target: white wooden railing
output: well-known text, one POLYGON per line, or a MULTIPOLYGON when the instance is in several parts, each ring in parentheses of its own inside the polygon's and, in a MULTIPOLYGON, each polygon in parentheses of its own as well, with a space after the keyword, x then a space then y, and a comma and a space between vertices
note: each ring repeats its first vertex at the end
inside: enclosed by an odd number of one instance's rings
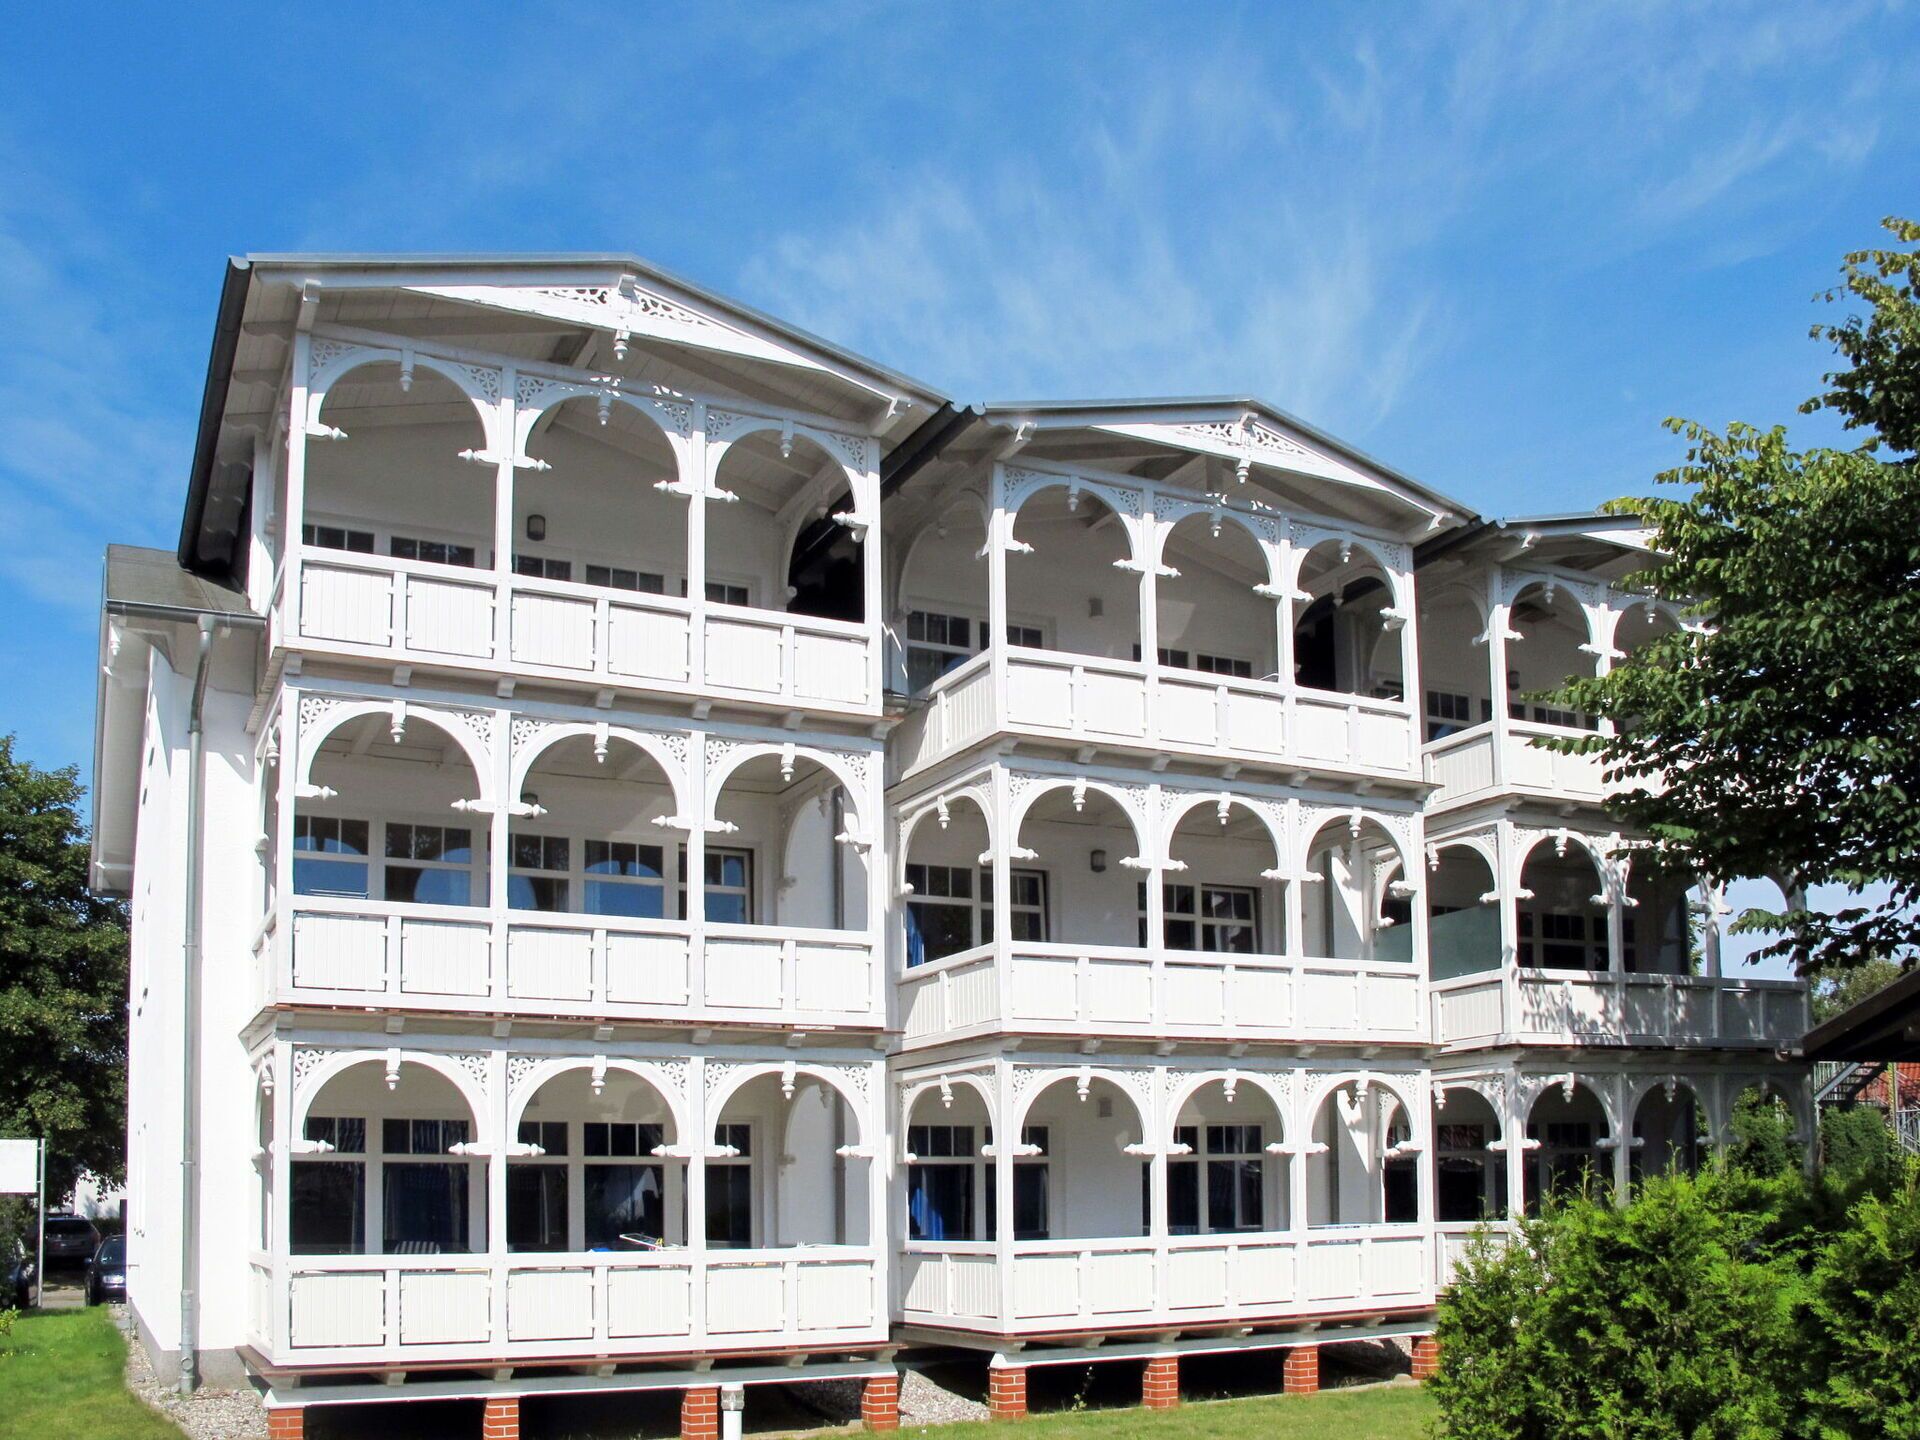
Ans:
POLYGON ((1504 1249, 1514 1238, 1515 1226, 1507 1220, 1471 1223, 1442 1223, 1436 1226, 1435 1239, 1435 1289, 1442 1290, 1450 1286, 1459 1265, 1478 1239, 1483 1238, 1494 1249, 1504 1249))
POLYGON ((1429 804, 1434 808, 1450 807, 1493 792, 1526 792, 1598 803, 1619 788, 1605 782, 1602 762, 1597 755, 1559 753, 1534 742, 1541 739, 1578 737, 1591 733, 1580 729, 1509 719, 1500 730, 1490 721, 1426 744, 1422 750, 1423 778, 1438 787, 1429 804))
POLYGON ((485 909, 326 897, 296 897, 286 904, 288 922, 262 930, 273 1002, 441 1009, 471 1008, 506 1014, 715 1020, 770 1019, 837 1025, 877 1025, 883 1015, 874 967, 875 946, 864 932, 520 911, 492 914, 485 909))
POLYGON ((1500 1043, 1775 1046, 1800 1040, 1810 1023, 1806 987, 1800 981, 1523 969, 1462 976, 1430 985, 1434 1042, 1453 1047, 1500 1043))
POLYGON ((1413 712, 1404 702, 1208 674, 1170 667, 1021 647, 1005 648, 1005 693, 994 694, 990 651, 947 673, 928 691, 924 707, 896 732, 898 774, 906 776, 1002 729, 1091 743, 1233 760, 1290 764, 1316 764, 1411 779, 1417 768, 1413 712))
POLYGON ((303 548, 299 554, 297 595, 281 594, 281 604, 297 601, 297 613, 274 626, 282 642, 406 662, 463 664, 501 672, 683 693, 690 689, 751 701, 866 712, 875 707, 877 629, 866 625, 715 603, 383 557, 303 548))
POLYGON ((866 1246, 825 1246, 796 1249, 708 1252, 703 1260, 683 1251, 557 1254, 254 1258, 253 1344, 274 1364, 326 1364, 447 1361, 686 1352, 711 1346, 752 1348, 871 1343, 886 1336, 884 1279, 878 1253, 866 1246))
POLYGON ((1366 1039, 1417 1043, 1426 1039, 1419 977, 1410 965, 1276 956, 1018 942, 1000 948, 984 946, 906 970, 899 980, 905 1036, 909 1043, 993 1031, 1177 1038, 1256 1039, 1366 1039))
POLYGON ((1003 1288, 998 1248, 991 1242, 908 1242, 901 1252, 900 1304, 906 1322, 1011 1333, 1060 1330, 1063 1326, 1126 1326, 1327 1314, 1363 1308, 1419 1308, 1433 1303, 1433 1233, 1417 1225, 1370 1225, 1240 1235, 1021 1242, 1013 1246, 1011 1284, 1003 1288))

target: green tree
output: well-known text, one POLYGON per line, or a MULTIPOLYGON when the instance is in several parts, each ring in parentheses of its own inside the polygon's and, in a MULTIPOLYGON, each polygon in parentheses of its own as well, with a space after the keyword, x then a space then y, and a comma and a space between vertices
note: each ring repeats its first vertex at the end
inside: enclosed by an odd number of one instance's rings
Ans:
POLYGON ((1762 1096, 1748 1090, 1737 1099, 1731 1117, 1730 1127, 1734 1137, 1729 1156, 1731 1163, 1750 1174, 1763 1177, 1783 1176, 1796 1171, 1801 1166, 1801 1148, 1793 1142, 1795 1124, 1789 1108, 1776 1096, 1762 1096))
MULTIPOLYGON (((1867 312, 1817 330, 1850 362, 1806 408, 1831 410, 1867 434, 1860 449, 1793 449, 1784 429, 1733 424, 1721 434, 1693 422, 1668 422, 1688 442, 1686 461, 1657 480, 1683 493, 1612 502, 1616 511, 1644 516, 1662 560, 1639 577, 1655 594, 1684 603, 1701 623, 1652 641, 1601 677, 1571 681, 1555 704, 1616 721, 1616 733, 1555 742, 1557 748, 1598 752, 1610 775, 1666 778, 1657 790, 1630 789, 1615 803, 1619 817, 1655 842, 1644 860, 1669 871, 1730 877, 1789 875, 1801 886, 1843 885, 1855 898, 1830 915, 1792 904, 1783 915, 1749 909, 1735 929, 1782 932, 1761 954, 1793 956, 1811 973, 1849 969, 1886 957, 1910 964, 1920 942, 1920 477, 1912 451, 1920 432, 1920 251, 1874 250, 1849 256, 1833 298, 1863 302, 1867 312)), ((1902 243, 1920 242, 1920 225, 1891 219, 1886 226, 1902 243)))
POLYGON ((124 906, 95 897, 87 889, 88 839, 79 808, 84 792, 73 767, 50 772, 15 758, 13 737, 0 737, 0 1056, 0 1135, 43 1137, 49 1142, 48 1185, 50 1198, 62 1197, 82 1171, 118 1180, 124 1165, 127 1020, 127 927, 124 906))
POLYGON ((1853 969, 1836 972, 1821 978, 1812 988, 1811 1002, 1815 1023, 1822 1023, 1876 993, 1903 973, 1902 967, 1892 959, 1876 956, 1853 969))
POLYGON ((1820 1123, 1821 1162, 1826 1172, 1841 1185, 1885 1190, 1891 1187, 1901 1168, 1898 1148, 1891 1128, 1882 1110, 1862 1105, 1844 1109, 1826 1109, 1820 1123))
POLYGON ((1869 1435, 1891 1440, 1920 1440, 1920 1347, 1913 1342, 1920 1329, 1920 1189, 1912 1176, 1890 1198, 1868 1197, 1855 1206, 1846 1225, 1820 1248, 1807 1289, 1807 1314, 1800 1328, 1805 1336, 1805 1432, 1823 1440, 1845 1440, 1869 1435))

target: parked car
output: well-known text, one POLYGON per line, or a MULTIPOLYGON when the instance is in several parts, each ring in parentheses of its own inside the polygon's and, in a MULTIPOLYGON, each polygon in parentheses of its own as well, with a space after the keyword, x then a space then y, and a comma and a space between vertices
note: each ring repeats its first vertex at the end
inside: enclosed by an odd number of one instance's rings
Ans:
POLYGON ((12 1254, 0 1258, 0 1308, 30 1309, 37 1298, 37 1281, 34 1256, 17 1244, 12 1254))
POLYGON ((99 1231, 92 1221, 77 1215, 49 1215, 45 1221, 44 1260, 49 1272, 61 1266, 83 1267, 90 1261, 102 1238, 99 1231))
POLYGON ((103 1239, 87 1265, 85 1296, 87 1304, 99 1304, 108 1301, 124 1302, 126 1298, 126 1242, 124 1236, 115 1234, 103 1239))

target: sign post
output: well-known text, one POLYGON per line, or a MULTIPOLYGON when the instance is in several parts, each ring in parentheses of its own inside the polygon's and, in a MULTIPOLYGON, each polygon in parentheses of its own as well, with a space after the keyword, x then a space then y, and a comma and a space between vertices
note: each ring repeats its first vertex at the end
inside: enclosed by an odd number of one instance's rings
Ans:
POLYGON ((0 1194, 34 1194, 37 1199, 37 1235, 34 1291, 36 1300, 44 1298, 44 1256, 46 1149, 45 1140, 21 1139, 0 1139, 0 1194))

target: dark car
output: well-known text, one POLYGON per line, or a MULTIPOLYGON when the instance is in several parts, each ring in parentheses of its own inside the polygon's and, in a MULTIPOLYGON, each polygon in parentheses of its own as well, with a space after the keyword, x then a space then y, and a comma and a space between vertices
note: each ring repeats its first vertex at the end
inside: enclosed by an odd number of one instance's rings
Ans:
POLYGON ((59 1266, 83 1267, 90 1261, 102 1238, 99 1231, 89 1219, 73 1215, 53 1215, 46 1218, 44 1233, 44 1260, 49 1273, 59 1266))
POLYGON ((37 1286, 34 1257, 22 1247, 17 1247, 11 1255, 0 1256, 0 1308, 29 1309, 37 1298, 37 1286))
POLYGON ((124 1302, 126 1298, 126 1243, 124 1235, 112 1235, 102 1240, 87 1266, 85 1296, 87 1304, 97 1304, 112 1301, 124 1302))

